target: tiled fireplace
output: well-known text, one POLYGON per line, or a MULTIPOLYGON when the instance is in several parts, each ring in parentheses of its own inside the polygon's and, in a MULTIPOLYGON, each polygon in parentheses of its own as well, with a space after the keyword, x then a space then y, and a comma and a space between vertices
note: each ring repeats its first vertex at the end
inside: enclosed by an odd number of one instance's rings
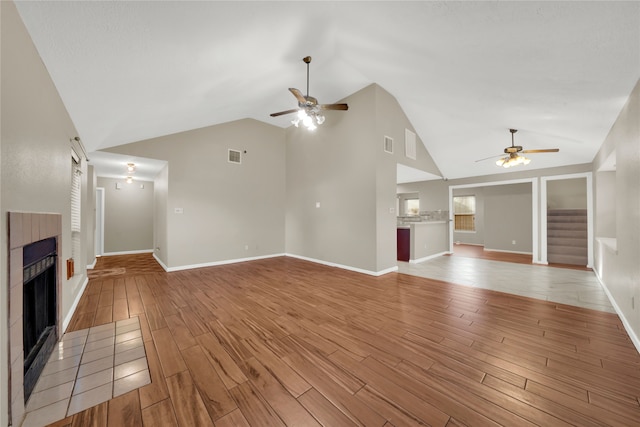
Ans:
POLYGON ((8 311, 9 319, 9 356, 10 370, 9 393, 11 411, 10 415, 11 425, 19 425, 25 414, 24 362, 23 329, 23 305, 24 265, 23 252, 25 246, 51 238, 55 239, 56 267, 56 297, 57 337, 62 336, 61 294, 60 290, 62 281, 60 256, 61 250, 61 233, 62 227, 61 214, 11 212, 8 219, 9 237, 9 307, 8 311))

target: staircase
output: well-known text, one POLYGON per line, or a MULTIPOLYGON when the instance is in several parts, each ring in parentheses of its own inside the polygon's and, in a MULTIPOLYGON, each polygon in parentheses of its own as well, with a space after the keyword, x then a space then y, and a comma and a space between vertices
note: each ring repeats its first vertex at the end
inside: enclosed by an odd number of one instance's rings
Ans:
POLYGON ((558 210, 547 210, 547 261, 551 263, 566 264, 586 266, 588 262, 588 250, 587 209, 558 209, 558 210))

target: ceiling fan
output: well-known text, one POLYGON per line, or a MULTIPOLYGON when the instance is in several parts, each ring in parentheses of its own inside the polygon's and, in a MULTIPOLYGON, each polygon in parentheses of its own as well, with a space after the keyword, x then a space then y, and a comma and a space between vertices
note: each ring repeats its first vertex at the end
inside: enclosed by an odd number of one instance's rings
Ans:
MULTIPOLYGON (((523 164, 529 164, 531 160, 521 155, 521 154, 530 153, 544 153, 559 152, 559 148, 545 149, 536 149, 524 150, 522 146, 516 146, 514 143, 514 135, 517 131, 517 129, 508 129, 511 133, 511 146, 504 149, 506 156, 496 161, 497 165, 507 168, 523 164)), ((476 162, 487 160, 498 156, 502 156, 502 154, 476 160, 476 162)))
POLYGON ((325 118, 320 112, 324 110, 348 110, 348 106, 346 103, 330 104, 318 104, 317 99, 309 95, 309 65, 312 59, 309 55, 302 59, 307 65, 307 95, 303 95, 301 91, 295 88, 289 88, 289 91, 294 95, 298 102, 298 108, 274 113, 270 114, 271 118, 292 113, 298 113, 297 118, 291 122, 298 128, 299 123, 303 123, 308 129, 312 130, 324 122, 325 118))

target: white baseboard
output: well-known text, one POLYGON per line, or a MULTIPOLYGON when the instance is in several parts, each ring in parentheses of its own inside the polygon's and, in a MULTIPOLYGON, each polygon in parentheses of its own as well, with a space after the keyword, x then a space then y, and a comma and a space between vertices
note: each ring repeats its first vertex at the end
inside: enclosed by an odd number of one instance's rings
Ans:
POLYGON ((147 249, 149 250, 138 250, 130 251, 110 252, 102 254, 102 256, 110 256, 121 255, 140 254, 147 253, 151 253, 155 252, 151 249, 147 249))
POLYGON ((448 251, 444 251, 442 252, 425 257, 413 260, 409 260, 409 263, 414 264, 422 262, 429 260, 448 254, 452 253, 448 251))
POLYGON ((156 261, 160 264, 163 269, 167 272, 169 271, 169 267, 165 265, 163 261, 154 253, 153 252, 153 256, 156 261))
POLYGON ((510 253, 517 254, 532 255, 532 252, 514 251, 506 250, 494 249, 490 249, 485 247, 484 250, 489 252, 493 252, 510 253))
POLYGON ((393 272, 398 270, 398 266, 391 267, 387 269, 379 271, 372 271, 350 266, 339 264, 317 259, 307 257, 293 254, 286 253, 285 256, 291 257, 324 265, 343 269, 356 272, 373 276, 379 276, 393 272))
POLYGON ((97 262, 97 258, 94 258, 94 259, 93 263, 86 266, 87 270, 95 269, 94 268, 97 262))
POLYGON ((631 325, 627 320, 624 315, 622 311, 613 297, 608 288, 606 284, 605 284, 596 268, 593 268, 593 272, 601 285, 614 309, 618 315, 622 322, 624 327, 636 349, 640 354, 640 338, 636 334, 631 325))
POLYGON ((199 268, 215 266, 238 263, 257 260, 278 257, 286 255, 281 253, 279 254, 273 254, 261 256, 227 260, 210 262, 190 265, 186 265, 173 267, 168 267, 158 260, 158 258, 154 256, 161 264, 165 270, 165 271, 170 272, 199 268))
POLYGON ((77 294, 71 307, 69 311, 63 320, 62 328, 63 334, 67 328, 72 318, 72 317, 76 310, 80 300, 84 292, 89 281, 88 276, 85 276, 85 279, 81 286, 81 288, 77 294))

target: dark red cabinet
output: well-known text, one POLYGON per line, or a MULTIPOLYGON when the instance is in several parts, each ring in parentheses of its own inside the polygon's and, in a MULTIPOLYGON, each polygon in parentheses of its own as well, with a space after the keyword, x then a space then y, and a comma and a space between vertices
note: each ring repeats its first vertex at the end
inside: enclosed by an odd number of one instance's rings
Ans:
POLYGON ((410 258, 410 229, 406 228, 397 228, 397 261, 404 261, 408 262, 410 258))

